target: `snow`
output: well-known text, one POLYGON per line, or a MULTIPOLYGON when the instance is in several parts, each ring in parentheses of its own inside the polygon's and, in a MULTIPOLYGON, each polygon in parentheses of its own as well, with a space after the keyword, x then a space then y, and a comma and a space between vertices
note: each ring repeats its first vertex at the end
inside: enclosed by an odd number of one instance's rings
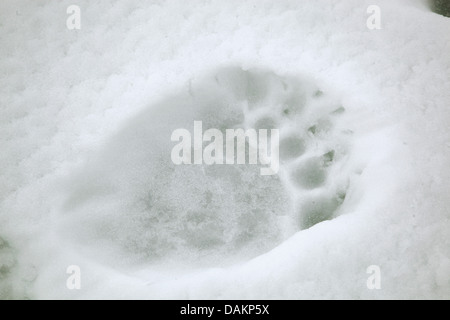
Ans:
POLYGON ((0 6, 0 298, 65 299, 95 298, 268 299, 450 299, 450 199, 450 129, 450 19, 430 11, 426 0, 329 1, 137 1, 126 3, 108 0, 92 3, 76 1, 81 10, 81 30, 66 29, 66 8, 74 3, 4 0, 0 6), (191 128, 194 120, 204 120, 204 127, 273 125, 280 128, 281 140, 294 149, 282 150, 280 176, 260 177, 259 168, 232 166, 211 167, 175 166, 170 162, 170 133, 177 128, 191 128), (381 10, 381 30, 369 30, 366 25, 368 5, 378 5, 381 10), (68 265, 81 266, 81 291, 66 288, 68 265), (366 269, 373 264, 381 268, 381 290, 368 290, 366 269))

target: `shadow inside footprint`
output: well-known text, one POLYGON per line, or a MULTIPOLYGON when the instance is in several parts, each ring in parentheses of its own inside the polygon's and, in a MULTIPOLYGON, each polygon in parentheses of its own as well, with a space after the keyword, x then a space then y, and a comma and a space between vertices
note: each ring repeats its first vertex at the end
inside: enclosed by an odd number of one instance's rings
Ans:
POLYGON ((300 229, 307 229, 319 223, 324 221, 331 220, 334 216, 335 212, 338 210, 345 198, 345 194, 341 194, 331 198, 325 197, 327 196, 315 197, 303 202, 300 207, 298 211, 298 218, 297 222, 300 229))
POLYGON ((254 129, 258 130, 263 129, 268 129, 266 130, 273 129, 277 129, 278 127, 275 119, 274 119, 270 117, 264 117, 262 118, 257 120, 254 126, 254 129))
MULTIPOLYGON (((256 129, 271 129, 289 122, 294 133, 280 140, 280 156, 282 160, 295 160, 308 151, 306 139, 319 139, 299 131, 308 128, 308 122, 299 125, 298 121, 314 121, 323 116, 315 109, 308 114, 318 115, 315 119, 297 117, 307 108, 307 97, 312 97, 317 88, 310 82, 292 77, 283 77, 266 70, 245 70, 239 67, 228 67, 218 69, 203 77, 189 81, 185 88, 172 94, 126 122, 116 135, 110 138, 85 166, 73 174, 67 184, 67 200, 62 210, 69 214, 62 215, 61 233, 75 241, 91 248, 98 246, 98 252, 111 252, 111 259, 126 263, 157 261, 166 258, 183 262, 201 263, 207 260, 217 263, 239 255, 247 259, 269 250, 286 238, 278 216, 293 217, 293 193, 286 189, 291 184, 278 175, 260 176, 260 166, 245 164, 213 164, 177 165, 170 159, 174 143, 171 138, 173 132, 181 128, 193 132, 194 121, 202 121, 204 130, 214 128, 223 131, 227 129, 245 128, 255 124, 256 129)), ((327 182, 327 167, 333 163, 334 153, 329 153, 325 156, 314 156, 300 162, 290 177, 299 188, 296 192, 307 192, 322 186, 327 182)), ((304 204, 300 226, 309 226, 329 217, 336 202, 322 202, 318 204, 304 204)), ((191 145, 189 158, 193 159, 194 149, 191 145)), ((322 91, 318 100, 326 101, 322 91)), ((325 110, 328 114, 333 110, 325 110)))
POLYGON ((280 141, 279 149, 279 153, 281 160, 288 160, 297 158, 301 156, 305 151, 305 146, 304 141, 300 138, 296 136, 291 136, 285 138, 280 141))
POLYGON ((301 163, 299 167, 295 169, 292 175, 295 183, 299 186, 306 189, 313 189, 317 188, 321 186, 325 183, 327 175, 324 166, 323 159, 320 157, 313 157, 301 163))
MULTIPOLYGON (((144 111, 135 118, 127 121, 122 129, 94 156, 92 161, 73 175, 69 182, 68 195, 64 210, 70 212, 62 226, 63 230, 77 241, 88 244, 96 243, 117 248, 132 261, 151 261, 167 256, 194 261, 201 256, 215 261, 246 251, 250 256, 259 254, 277 245, 284 237, 278 223, 278 215, 288 215, 292 209, 290 196, 279 176, 261 176, 257 165, 175 165, 171 160, 171 151, 174 145, 170 135, 177 129, 184 128, 193 133, 193 121, 202 121, 204 130, 215 128, 221 131, 233 128, 244 128, 249 111, 269 106, 278 115, 278 108, 291 96, 303 96, 304 92, 292 90, 301 86, 295 78, 281 77, 272 72, 257 70, 244 70, 238 66, 219 69, 204 77, 190 81, 186 89, 175 93, 144 111)), ((283 156, 296 156, 304 151, 300 140, 288 139, 283 156)), ((269 129, 276 127, 276 117, 267 116, 256 123, 258 128, 269 129)))

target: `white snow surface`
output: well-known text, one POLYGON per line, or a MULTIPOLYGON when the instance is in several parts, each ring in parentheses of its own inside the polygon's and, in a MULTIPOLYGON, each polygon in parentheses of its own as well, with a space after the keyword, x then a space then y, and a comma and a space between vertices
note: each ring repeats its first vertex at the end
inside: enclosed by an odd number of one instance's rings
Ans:
POLYGON ((450 299, 450 19, 431 12, 424 1, 403 0, 227 1, 76 1, 81 10, 81 30, 66 29, 66 9, 73 2, 2 0, 0 6, 0 239, 0 268, 0 298, 63 299, 424 299, 450 299), (263 180, 245 171, 228 183, 219 174, 216 185, 193 169, 173 173, 157 160, 171 144, 169 131, 178 126, 191 126, 196 115, 211 114, 224 123, 236 112, 244 117, 244 124, 252 126, 251 99, 240 91, 252 77, 263 83, 253 98, 261 102, 271 118, 283 123, 284 133, 299 132, 305 144, 304 158, 285 164, 279 179, 263 180), (218 213, 205 227, 195 228, 180 236, 177 230, 190 220, 188 207, 209 190, 218 213), (249 240, 242 250, 235 247, 245 232, 241 223, 253 206, 245 201, 233 202, 239 194, 251 194, 242 178, 253 180, 263 215, 244 221, 253 227, 249 240), (326 209, 336 198, 341 193, 339 205, 332 218, 307 228, 295 227, 298 210, 313 212, 322 198, 326 209), (165 222, 151 220, 139 201, 149 194, 169 203, 174 213, 165 222), (304 169, 315 170, 306 160, 334 149, 336 156, 320 181, 305 181, 304 169), (291 97, 311 97, 318 89, 323 97, 306 101, 303 113, 285 118, 275 112, 291 97), (83 285, 79 291, 66 288, 67 266, 80 265, 83 285), (382 30, 369 30, 366 25, 368 5, 380 6, 382 30), (381 290, 368 290, 366 269, 373 264, 381 268, 381 290), (215 240, 223 244, 204 251, 201 244, 222 231, 223 237, 215 240), (308 132, 311 126, 323 126, 324 134, 308 132), (294 90, 285 94, 279 83, 286 83, 294 90), (300 165, 298 187, 293 167, 300 165), (341 115, 332 114, 340 105, 346 109, 341 115), (186 243, 196 235, 201 238, 200 243, 186 243))

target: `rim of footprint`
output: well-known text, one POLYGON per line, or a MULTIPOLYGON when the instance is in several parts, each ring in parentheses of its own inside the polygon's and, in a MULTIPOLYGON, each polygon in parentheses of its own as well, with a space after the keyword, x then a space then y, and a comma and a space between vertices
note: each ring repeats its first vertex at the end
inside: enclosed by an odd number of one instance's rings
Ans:
POLYGON ((179 260, 185 263, 216 264, 254 257, 273 248, 299 230, 306 229, 337 216, 348 190, 347 157, 351 140, 351 132, 341 127, 340 120, 345 111, 338 98, 325 93, 310 78, 294 76, 281 76, 269 70, 261 69, 245 70, 237 65, 217 69, 204 76, 189 80, 185 86, 158 103, 150 106, 136 117, 127 121, 83 167, 73 173, 66 185, 67 198, 61 210, 71 213, 62 216, 59 230, 64 237, 88 248, 97 259, 101 251, 106 258, 117 259, 124 263, 149 262, 165 260, 179 260), (279 129, 279 168, 277 175, 260 175, 260 166, 247 164, 179 166, 171 162, 171 152, 174 145, 170 138, 175 129, 192 128, 194 121, 202 120, 203 128, 232 129, 279 129))

